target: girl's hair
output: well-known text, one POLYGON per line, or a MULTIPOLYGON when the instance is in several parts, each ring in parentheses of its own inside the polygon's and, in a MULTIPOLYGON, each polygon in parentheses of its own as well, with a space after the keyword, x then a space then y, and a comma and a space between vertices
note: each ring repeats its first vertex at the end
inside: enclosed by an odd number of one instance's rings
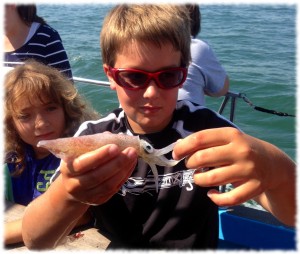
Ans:
POLYGON ((16 162, 20 169, 19 173, 21 173, 25 166, 25 149, 26 145, 17 132, 13 121, 13 117, 16 113, 15 102, 25 98, 29 100, 29 102, 37 98, 43 103, 47 99, 62 106, 65 116, 65 124, 66 128, 63 136, 73 136, 79 127, 81 123, 87 120, 94 120, 99 118, 99 114, 90 107, 84 99, 79 94, 73 83, 66 78, 60 71, 51 67, 38 62, 34 60, 27 60, 24 65, 19 65, 5 75, 5 85, 4 122, 5 126, 4 130, 5 138, 5 146, 6 162, 16 162), (13 153, 13 158, 10 157, 13 153))
POLYGON ((35 4, 31 4, 29 5, 17 5, 16 8, 18 13, 20 17, 27 26, 30 26, 33 22, 37 22, 42 24, 46 24, 45 20, 37 15, 37 9, 35 4))
POLYGON ((190 17, 191 34, 194 38, 195 37, 201 32, 201 14, 199 5, 195 4, 187 4, 185 5, 189 13, 190 17))
POLYGON ((188 66, 191 58, 190 53, 190 28, 189 15, 184 5, 179 5, 163 4, 159 5, 143 4, 140 5, 136 4, 122 4, 113 8, 104 21, 100 37, 103 63, 107 64, 113 67, 116 59, 116 54, 122 50, 125 43, 135 40, 144 43, 150 42, 160 47, 166 43, 171 43, 175 50, 181 51, 181 66, 188 66))

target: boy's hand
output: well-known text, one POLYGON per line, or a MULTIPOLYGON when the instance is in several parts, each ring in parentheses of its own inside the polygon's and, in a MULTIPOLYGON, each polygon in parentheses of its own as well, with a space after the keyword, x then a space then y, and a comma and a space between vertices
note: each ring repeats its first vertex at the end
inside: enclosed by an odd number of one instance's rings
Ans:
POLYGON ((179 141, 174 148, 173 155, 173 159, 180 159, 186 156, 186 166, 189 168, 204 168, 208 167, 214 169, 204 172, 195 172, 194 177, 195 184, 203 187, 224 185, 231 183, 235 188, 229 192, 221 193, 215 190, 211 190, 207 193, 214 203, 220 206, 230 206, 240 204, 250 199, 255 198, 267 209, 273 213, 277 213, 285 219, 287 214, 291 218, 295 211, 295 164, 287 155, 271 144, 245 134, 234 128, 229 127, 227 128, 207 129, 193 134, 179 141))
POLYGON ((116 145, 106 145, 96 150, 80 156, 67 164, 63 162, 60 168, 63 184, 66 191, 72 198, 83 203, 96 205, 104 203, 116 193, 131 174, 137 161, 137 154, 134 148, 128 148, 121 152, 116 145))

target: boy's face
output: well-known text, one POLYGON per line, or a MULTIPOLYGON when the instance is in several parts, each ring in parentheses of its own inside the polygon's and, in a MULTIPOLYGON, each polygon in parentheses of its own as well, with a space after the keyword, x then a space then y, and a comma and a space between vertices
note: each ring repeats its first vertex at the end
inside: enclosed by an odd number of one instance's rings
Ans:
MULTIPOLYGON (((127 116, 130 125, 133 131, 140 134, 159 132, 166 127, 170 121, 176 105, 179 87, 172 88, 167 90, 159 88, 154 80, 151 80, 148 86, 139 90, 130 90, 122 87, 117 84, 112 77, 111 72, 108 70, 106 65, 103 65, 111 85, 111 89, 116 90, 119 101, 127 116)), ((160 48, 150 43, 141 43, 135 41, 125 44, 122 51, 116 54, 116 59, 114 68, 130 68, 142 70, 148 72, 154 72, 180 66, 181 54, 179 51, 175 51, 170 43, 166 43, 160 48)))

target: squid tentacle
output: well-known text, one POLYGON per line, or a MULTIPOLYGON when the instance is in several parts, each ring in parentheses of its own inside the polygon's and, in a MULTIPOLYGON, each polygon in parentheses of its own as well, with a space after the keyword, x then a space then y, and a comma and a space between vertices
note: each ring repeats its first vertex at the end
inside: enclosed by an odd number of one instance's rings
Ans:
POLYGON ((172 151, 176 143, 176 142, 173 143, 163 148, 159 149, 154 149, 153 155, 156 156, 160 156, 166 154, 171 151, 172 151))

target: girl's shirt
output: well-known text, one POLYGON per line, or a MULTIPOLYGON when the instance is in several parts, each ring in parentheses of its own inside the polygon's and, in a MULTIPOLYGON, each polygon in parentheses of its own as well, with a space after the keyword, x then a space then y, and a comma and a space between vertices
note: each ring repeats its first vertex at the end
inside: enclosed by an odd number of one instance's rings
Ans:
POLYGON ((5 195, 6 199, 12 202, 20 204, 27 206, 32 200, 36 198, 47 190, 50 184, 49 182, 56 169, 57 169, 60 163, 60 159, 51 154, 46 157, 42 159, 35 160, 33 151, 31 147, 26 147, 26 166, 21 175, 15 176, 10 175, 15 171, 17 165, 14 163, 7 163, 5 166, 6 184, 5 195))

